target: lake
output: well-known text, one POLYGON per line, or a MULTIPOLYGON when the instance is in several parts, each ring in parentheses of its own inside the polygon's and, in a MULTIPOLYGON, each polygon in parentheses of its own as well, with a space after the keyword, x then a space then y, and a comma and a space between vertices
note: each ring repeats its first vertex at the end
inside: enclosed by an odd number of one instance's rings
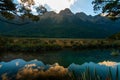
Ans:
MULTIPOLYGON (((78 74, 84 74, 85 70, 86 72, 87 67, 89 68, 91 76, 92 79, 95 80, 92 78, 95 72, 95 69, 97 73, 95 74, 99 74, 99 76, 103 78, 99 80, 105 80, 106 78, 109 74, 110 72, 112 75, 112 80, 116 80, 117 71, 119 71, 120 73, 120 69, 118 69, 120 66, 120 56, 112 56, 111 54, 113 51, 113 49, 108 49, 102 50, 98 49, 95 49, 91 50, 80 50, 76 51, 70 50, 64 50, 55 52, 51 52, 33 53, 22 53, 18 52, 14 53, 10 52, 2 53, 0 55, 0 76, 1 74, 0 80, 4 80, 2 79, 6 77, 10 80, 11 80, 17 77, 21 79, 18 80, 21 80, 25 78, 23 76, 22 78, 17 75, 19 75, 24 74, 21 76, 26 75, 27 71, 26 73, 27 70, 29 75, 33 75, 32 72, 28 72, 32 69, 33 73, 37 73, 36 74, 38 73, 33 71, 42 71, 41 70, 45 71, 45 76, 46 74, 48 75, 48 70, 49 72, 50 70, 49 74, 56 74, 57 76, 56 70, 56 68, 59 73, 60 76, 60 73, 63 74, 70 71, 74 72, 76 76, 81 76, 78 74), (12 78, 11 76, 12 74, 12 78), (109 70, 111 71, 108 71, 109 70), (55 70, 55 73, 54 72, 55 70), (30 73, 32 74, 29 74, 30 73)), ((41 75, 40 72, 38 72, 39 74, 40 75, 41 75)), ((80 79, 76 79, 74 80, 78 80, 80 79)), ((118 49, 117 51, 119 51, 118 49)), ((120 77, 119 75, 118 77, 120 77)), ((83 80, 82 78, 81 80, 83 80)), ((52 75, 49 75, 50 76, 52 75)))
POLYGON ((16 53, 10 53, 12 52, 2 53, 0 55, 0 61, 4 61, 6 62, 16 59, 22 59, 28 61, 36 59, 40 61, 42 61, 46 64, 51 64, 58 63, 63 66, 66 67, 68 67, 71 63, 82 64, 86 62, 94 62, 96 63, 101 62, 106 60, 107 61, 112 61, 119 62, 120 60, 120 56, 112 56, 111 54, 113 50, 114 49, 99 50, 101 49, 95 49, 91 50, 80 50, 76 51, 70 50, 65 50, 54 52, 45 52, 41 53, 43 52, 39 53, 18 53, 20 52, 16 53))

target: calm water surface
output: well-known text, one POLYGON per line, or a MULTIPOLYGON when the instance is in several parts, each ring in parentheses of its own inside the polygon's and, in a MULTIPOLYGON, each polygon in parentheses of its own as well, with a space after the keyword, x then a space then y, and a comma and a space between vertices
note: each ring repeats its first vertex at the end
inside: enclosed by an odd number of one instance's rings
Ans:
POLYGON ((55 52, 51 52, 35 53, 11 53, 12 52, 5 53, 1 53, 0 56, 0 62, 4 61, 6 62, 16 59, 22 59, 28 61, 36 59, 40 61, 42 61, 46 64, 50 64, 59 63, 59 64, 64 66, 67 67, 72 63, 78 64, 82 64, 86 62, 94 62, 96 63, 101 62, 107 60, 105 61, 109 61, 120 62, 120 56, 111 56, 112 51, 113 51, 112 49, 104 50, 100 50, 96 49, 98 50, 84 50, 76 51, 68 50, 64 50, 55 52))

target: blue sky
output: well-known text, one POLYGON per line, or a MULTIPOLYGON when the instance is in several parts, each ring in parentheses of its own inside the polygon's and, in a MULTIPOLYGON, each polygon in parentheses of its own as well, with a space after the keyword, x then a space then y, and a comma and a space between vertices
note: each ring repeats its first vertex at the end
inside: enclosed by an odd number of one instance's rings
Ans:
MULTIPOLYGON (((93 8, 92 1, 94 0, 59 0, 61 1, 55 0, 34 0, 36 5, 34 6, 39 6, 39 4, 40 4, 46 7, 51 11, 54 11, 58 13, 61 11, 59 10, 63 10, 66 8, 72 9, 70 10, 74 13, 79 12, 83 12, 87 14, 88 15, 98 15, 94 13, 93 8)), ((18 0, 14 1, 17 2, 18 1, 20 4, 20 0, 18 0)))
POLYGON ((95 15, 94 11, 93 10, 92 0, 77 0, 73 5, 72 4, 70 8, 74 13, 79 12, 84 12, 88 15, 95 15))

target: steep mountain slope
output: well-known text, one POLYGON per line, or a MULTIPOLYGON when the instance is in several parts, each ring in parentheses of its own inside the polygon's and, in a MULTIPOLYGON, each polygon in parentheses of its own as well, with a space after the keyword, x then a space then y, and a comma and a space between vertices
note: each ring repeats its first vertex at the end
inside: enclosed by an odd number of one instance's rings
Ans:
POLYGON ((54 37, 71 38, 105 38, 117 32, 120 32, 120 26, 119 28, 120 22, 119 20, 115 22, 103 17, 99 16, 100 15, 92 16, 89 15, 89 16, 82 12, 80 13, 73 14, 69 9, 64 9, 66 10, 63 10, 58 14, 54 12, 48 12, 41 16, 40 17, 40 21, 36 22, 32 22, 29 24, 21 26, 14 25, 1 22, 0 23, 0 34, 3 35, 11 36, 15 36, 20 37, 18 36, 25 37, 54 37))

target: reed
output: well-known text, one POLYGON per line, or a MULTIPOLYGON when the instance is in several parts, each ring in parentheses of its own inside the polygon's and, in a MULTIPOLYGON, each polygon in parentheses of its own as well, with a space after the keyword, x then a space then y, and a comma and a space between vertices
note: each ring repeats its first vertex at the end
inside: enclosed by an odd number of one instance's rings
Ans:
MULTIPOLYGON (((0 51, 14 51, 29 52, 33 52, 48 51, 53 51, 65 49, 67 48, 68 49, 74 50, 89 49, 100 49, 115 48, 115 49, 120 47, 120 42, 119 40, 115 40, 99 39, 66 39, 58 38, 60 39, 54 38, 56 39, 52 38, 54 39, 50 38, 45 39, 35 38, 36 39, 32 38, 6 38, 0 37, 0 51)), ((115 53, 112 55, 116 55, 115 53)))

